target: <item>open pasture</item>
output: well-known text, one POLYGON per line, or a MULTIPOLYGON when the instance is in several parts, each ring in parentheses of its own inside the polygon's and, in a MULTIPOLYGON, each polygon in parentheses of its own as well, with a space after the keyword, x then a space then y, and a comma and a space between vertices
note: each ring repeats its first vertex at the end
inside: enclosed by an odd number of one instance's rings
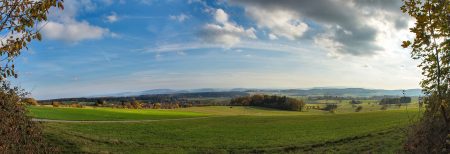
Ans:
MULTIPOLYGON (((313 152, 338 152, 345 153, 358 151, 363 152, 393 153, 401 149, 405 135, 405 127, 412 123, 418 116, 418 111, 394 110, 354 113, 331 114, 327 112, 318 113, 284 111, 261 108, 245 107, 219 107, 199 107, 171 110, 145 110, 139 111, 129 110, 149 117, 134 116, 140 119, 156 119, 150 113, 160 113, 155 116, 161 119, 166 115, 171 118, 176 113, 199 116, 209 116, 202 119, 189 119, 173 121, 165 120, 151 122, 121 123, 43 123, 46 136, 51 143, 59 146, 65 152, 120 153, 226 153, 235 152, 239 153, 262 152, 313 152)), ((89 111, 106 111, 119 109, 82 109, 89 111)), ((64 115, 67 109, 60 109, 57 113, 64 115)), ((39 111, 35 108, 30 110, 32 115, 41 115, 32 112, 39 111)), ((120 109, 120 113, 127 113, 128 109, 120 109)), ((91 118, 91 120, 106 119, 102 118, 91 118)), ((70 117, 65 120, 74 120, 70 117)), ((48 108, 49 111, 55 108, 48 108)))
POLYGON ((93 107, 85 108, 64 108, 42 107, 28 107, 29 115, 35 118, 43 119, 62 120, 77 120, 90 121, 111 120, 115 121, 126 120, 154 120, 163 119, 186 118, 190 118, 195 117, 206 116, 207 114, 192 112, 188 112, 173 110, 153 110, 125 109, 99 108, 91 108, 93 107))

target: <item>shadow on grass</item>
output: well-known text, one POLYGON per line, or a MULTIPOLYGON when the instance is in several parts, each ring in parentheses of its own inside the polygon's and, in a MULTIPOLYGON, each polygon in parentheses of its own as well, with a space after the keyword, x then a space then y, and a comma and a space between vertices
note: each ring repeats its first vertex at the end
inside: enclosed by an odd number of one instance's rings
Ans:
POLYGON ((273 147, 257 149, 228 149, 227 152, 230 153, 356 153, 402 153, 402 150, 405 139, 406 133, 402 132, 402 128, 396 128, 392 129, 379 132, 371 133, 364 135, 350 137, 344 138, 338 140, 319 143, 309 145, 295 146, 289 146, 273 147))
POLYGON ((64 140, 60 137, 54 134, 44 133, 45 140, 48 145, 55 148, 58 153, 83 153, 80 148, 80 147, 77 146, 77 144, 64 140))

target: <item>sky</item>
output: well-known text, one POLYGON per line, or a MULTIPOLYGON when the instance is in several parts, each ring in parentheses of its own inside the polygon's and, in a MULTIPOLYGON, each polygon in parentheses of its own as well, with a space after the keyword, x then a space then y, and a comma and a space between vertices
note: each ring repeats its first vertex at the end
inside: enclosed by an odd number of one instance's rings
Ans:
POLYGON ((40 99, 87 96, 163 88, 178 89, 211 88, 305 88, 330 86, 337 87, 356 87, 376 89, 401 89, 418 88, 421 77, 420 71, 417 67, 418 61, 412 60, 408 49, 401 48, 401 41, 414 38, 407 28, 414 26, 414 21, 400 11, 401 0, 313 0, 309 1, 287 0, 220 0, 214 1, 198 0, 64 0, 65 10, 51 9, 48 22, 40 23, 43 41, 33 41, 27 49, 14 61, 20 78, 12 79, 14 83, 31 92, 33 97, 40 99))

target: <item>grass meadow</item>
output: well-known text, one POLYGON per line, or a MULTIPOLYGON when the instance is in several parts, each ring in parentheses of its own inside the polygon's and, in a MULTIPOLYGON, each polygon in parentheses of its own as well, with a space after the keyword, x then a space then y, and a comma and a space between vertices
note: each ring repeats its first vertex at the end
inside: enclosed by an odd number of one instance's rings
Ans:
POLYGON ((243 107, 213 106, 209 107, 197 107, 169 110, 104 109, 106 108, 88 109, 58 108, 44 107, 30 107, 30 115, 39 118, 74 120, 118 120, 161 119, 161 121, 124 123, 67 123, 43 122, 45 134, 50 143, 58 146, 65 152, 108 153, 278 153, 282 152, 301 153, 355 153, 353 152, 395 153, 401 149, 406 133, 406 128, 416 119, 419 114, 416 110, 408 110, 392 109, 384 111, 344 112, 333 114, 327 112, 317 111, 302 112, 284 111, 263 108, 243 107), (167 120, 163 119, 177 118, 200 117, 207 116, 203 119, 167 120))
POLYGON ((165 119, 184 118, 188 118, 205 116, 208 115, 203 113, 189 112, 180 111, 172 110, 149 110, 127 109, 98 108, 87 107, 89 108, 63 108, 43 107, 39 107, 33 106, 28 108, 30 116, 37 118, 43 119, 62 120, 78 120, 89 121, 112 120, 118 121, 123 120, 152 120, 165 119))

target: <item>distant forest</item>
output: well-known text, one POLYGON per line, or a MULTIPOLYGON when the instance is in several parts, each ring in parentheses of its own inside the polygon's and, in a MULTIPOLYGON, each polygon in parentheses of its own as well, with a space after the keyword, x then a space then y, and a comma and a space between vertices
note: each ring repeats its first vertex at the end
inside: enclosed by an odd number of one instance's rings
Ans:
MULTIPOLYGON (((155 94, 135 96, 113 97, 96 97, 88 98, 84 97, 80 98, 68 98, 45 100, 40 100, 39 104, 49 105, 56 103, 64 105, 65 104, 95 105, 99 102, 103 102, 100 104, 112 104, 121 105, 137 101, 144 104, 177 104, 181 106, 199 106, 222 105, 228 105, 257 106, 280 109, 287 110, 301 110, 303 105, 306 103, 312 104, 317 103, 318 100, 349 100, 361 103, 361 100, 378 100, 381 105, 386 104, 390 104, 407 103, 411 102, 411 97, 387 96, 354 97, 350 96, 337 96, 327 95, 317 96, 315 95, 306 97, 305 101, 287 97, 283 94, 271 95, 254 93, 234 91, 226 91, 224 92, 196 92, 186 93, 164 94, 155 94)), ((348 92, 347 90, 340 90, 348 92)))
MULTIPOLYGON (((403 90, 389 90, 375 89, 353 88, 315 88, 311 89, 295 89, 267 90, 263 89, 259 90, 259 89, 248 90, 245 92, 265 93, 269 93, 285 95, 296 96, 328 96, 351 97, 361 97, 384 96, 399 96, 403 95, 403 90)), ((422 89, 406 89, 405 92, 406 96, 422 96, 424 95, 421 90, 422 89)))
POLYGON ((381 105, 390 104, 396 104, 411 103, 411 97, 401 97, 399 98, 383 98, 380 102, 379 104, 381 105))
POLYGON ((247 96, 239 97, 231 99, 230 104, 230 105, 237 106, 255 106, 285 110, 297 111, 301 111, 304 109, 305 103, 301 100, 296 99, 284 96, 270 95, 254 95, 252 96, 247 96))
POLYGON ((125 102, 129 102, 137 100, 141 101, 145 103, 171 103, 175 102, 186 103, 199 104, 201 101, 193 101, 188 99, 191 98, 231 98, 244 96, 248 96, 250 94, 243 92, 202 92, 198 93, 186 93, 168 94, 164 94, 144 95, 138 96, 116 97, 103 97, 83 98, 85 97, 79 98, 63 98, 59 99, 41 100, 38 102, 41 104, 52 104, 52 102, 88 102, 93 103, 97 102, 102 101, 110 103, 117 104, 125 102))

